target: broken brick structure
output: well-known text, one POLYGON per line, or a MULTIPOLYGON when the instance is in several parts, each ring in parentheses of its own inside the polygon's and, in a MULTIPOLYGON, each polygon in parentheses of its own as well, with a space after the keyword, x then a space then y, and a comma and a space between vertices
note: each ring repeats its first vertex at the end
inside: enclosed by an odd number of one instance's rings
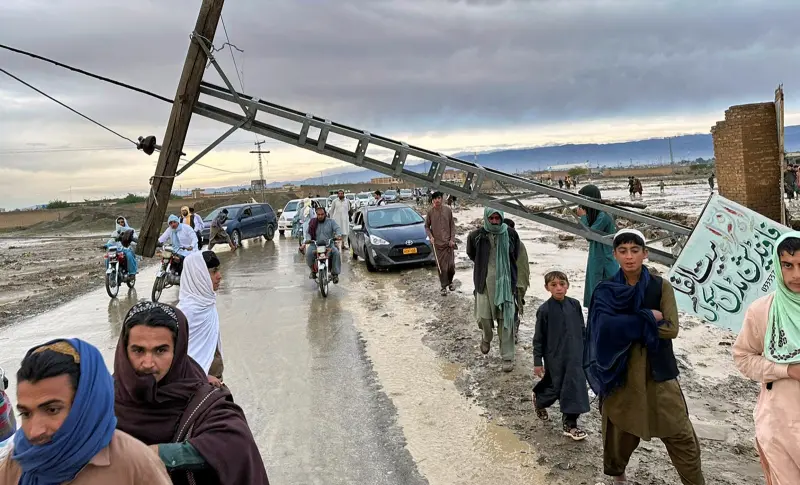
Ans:
POLYGON ((782 194, 780 190, 782 178, 775 104, 771 102, 731 106, 725 113, 725 120, 717 123, 711 130, 713 140, 716 163, 716 174, 720 195, 743 205, 780 223, 782 194))

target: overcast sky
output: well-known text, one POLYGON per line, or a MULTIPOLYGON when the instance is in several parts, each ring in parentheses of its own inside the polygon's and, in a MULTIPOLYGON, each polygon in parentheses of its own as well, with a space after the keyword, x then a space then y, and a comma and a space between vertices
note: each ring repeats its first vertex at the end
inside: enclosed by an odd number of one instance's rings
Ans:
MULTIPOLYGON (((232 43, 245 51, 235 55, 247 94, 442 152, 562 143, 615 141, 707 131, 729 105, 771 100, 777 83, 785 83, 787 124, 799 123, 800 38, 796 24, 800 9, 797 0, 748 1, 686 0, 467 0, 228 0, 222 14, 232 43)), ((130 3, 101 0, 1 0, 0 43, 18 47, 173 97, 201 1, 197 0, 138 0, 130 3)), ((156 159, 135 151, 129 143, 89 123, 0 73, 0 207, 19 207, 55 199, 74 199, 145 191, 156 159)), ((162 140, 169 113, 168 104, 0 49, 1 67, 130 138, 152 134, 162 140)), ((258 177, 252 134, 242 131, 201 161, 234 174, 195 166, 176 181, 176 187, 235 185, 258 177)), ((263 148, 271 150, 266 177, 270 181, 306 177, 347 166, 270 140, 263 148)), ((191 156, 229 127, 194 116, 184 152, 191 156)), ((239 85, 229 51, 217 53, 224 70, 239 85)), ((220 47, 226 39, 220 25, 214 44, 220 47)), ((219 83, 219 77, 210 69, 204 79, 219 83)))

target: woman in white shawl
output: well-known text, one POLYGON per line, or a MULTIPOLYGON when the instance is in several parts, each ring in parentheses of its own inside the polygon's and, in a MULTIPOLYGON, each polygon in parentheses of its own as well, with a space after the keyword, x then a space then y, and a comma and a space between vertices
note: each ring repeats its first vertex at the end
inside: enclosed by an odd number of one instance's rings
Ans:
POLYGON ((188 353, 203 369, 209 377, 209 382, 217 386, 221 386, 223 369, 220 325, 216 302, 216 292, 221 281, 220 262, 215 253, 211 251, 193 252, 185 258, 181 280, 178 308, 187 316, 189 331, 189 344, 188 353))

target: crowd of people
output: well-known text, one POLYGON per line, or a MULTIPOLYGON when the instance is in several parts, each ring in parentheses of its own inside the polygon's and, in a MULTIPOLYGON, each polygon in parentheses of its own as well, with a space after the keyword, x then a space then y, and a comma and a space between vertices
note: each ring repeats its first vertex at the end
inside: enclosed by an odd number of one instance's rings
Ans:
MULTIPOLYGON (((680 373, 671 343, 679 334, 679 319, 675 293, 669 281, 652 273, 644 263, 648 255, 646 238, 638 229, 618 229, 611 214, 583 205, 575 211, 582 224, 596 233, 612 236, 612 246, 590 240, 583 303, 567 295, 570 283, 566 273, 555 269, 545 274, 543 284, 550 296, 536 311, 533 345, 533 411, 542 422, 551 419, 546 409, 559 402, 564 435, 578 442, 588 436, 579 423, 580 416, 590 412, 589 391, 597 396, 601 419, 604 472, 618 484, 632 483, 625 474, 631 457, 642 440, 660 439, 684 485, 700 485, 706 483, 701 461, 701 449, 678 378, 680 373), (588 309, 588 321, 584 321, 584 307, 588 309)), ((783 234, 774 247, 772 263, 776 273, 776 291, 751 304, 733 349, 733 360, 744 376, 762 383, 755 411, 756 445, 768 485, 800 484, 800 440, 796 432, 800 415, 790 403, 800 398, 800 267, 800 231, 783 234)), ((529 278, 527 254, 513 223, 502 211, 486 207, 481 227, 469 233, 466 251, 473 263, 474 317, 481 334, 480 352, 488 355, 496 329, 503 372, 513 370, 520 317, 523 313, 529 278)), ((442 295, 453 289, 455 234, 452 212, 441 204, 442 193, 433 193, 433 206, 426 218, 426 228, 436 253, 442 295)), ((589 184, 578 192, 590 199, 601 200, 600 189, 589 184)), ((708 182, 713 188, 713 173, 708 182)))
MULTIPOLYGON (((16 375, 19 430, 6 391, 8 380, 0 371, 0 484, 114 483, 119 484, 269 484, 266 469, 243 412, 223 379, 224 358, 216 296, 222 279, 221 262, 213 251, 199 251, 196 229, 204 224, 186 207, 183 220, 174 215, 160 240, 185 249, 178 306, 149 302, 138 303, 126 314, 118 341, 111 375, 98 349, 80 339, 59 339, 37 345, 27 352, 16 375)), ((672 285, 644 265, 648 252, 645 235, 635 229, 618 229, 612 215, 586 204, 575 209, 582 225, 612 240, 611 246, 590 240, 582 301, 567 295, 571 284, 565 271, 547 270, 541 283, 551 296, 536 309, 533 341, 532 410, 541 421, 550 421, 549 407, 560 405, 563 435, 578 442, 588 437, 579 420, 590 411, 590 392, 598 397, 603 453, 603 471, 618 484, 632 483, 625 474, 631 457, 642 440, 661 439, 683 485, 704 485, 700 446, 678 378, 679 370, 672 346, 679 333, 678 309, 672 285)), ((791 404, 800 396, 800 232, 787 232, 774 244, 775 291, 751 304, 733 348, 734 363, 743 375, 762 384, 754 414, 756 446, 768 485, 800 484, 800 441, 796 432, 800 415, 791 404)), ((496 330, 502 371, 512 372, 530 278, 528 253, 514 223, 502 210, 485 207, 481 225, 468 234, 465 253, 473 263, 474 317, 481 336, 480 353, 489 354, 496 330)), ((433 192, 424 224, 436 259, 441 296, 455 291, 457 237, 454 214, 441 192, 433 192)), ((313 274, 313 248, 317 241, 342 239, 342 227, 348 227, 353 208, 340 190, 329 211, 308 199, 301 204, 293 230, 302 234, 300 247, 313 274)), ((578 192, 589 200, 601 200, 600 188, 588 184, 578 192)), ((331 271, 336 284, 341 268, 341 256, 334 246, 331 271)), ((131 232, 125 218, 116 219, 116 236, 131 232)))

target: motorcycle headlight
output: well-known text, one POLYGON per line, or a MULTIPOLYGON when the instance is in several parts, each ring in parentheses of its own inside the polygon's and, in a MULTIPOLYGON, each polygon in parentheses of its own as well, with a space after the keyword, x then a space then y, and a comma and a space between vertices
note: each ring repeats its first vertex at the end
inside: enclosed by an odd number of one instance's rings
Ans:
POLYGON ((377 246, 384 245, 389 245, 390 243, 384 239, 374 235, 370 235, 370 241, 372 245, 379 245, 377 246))

